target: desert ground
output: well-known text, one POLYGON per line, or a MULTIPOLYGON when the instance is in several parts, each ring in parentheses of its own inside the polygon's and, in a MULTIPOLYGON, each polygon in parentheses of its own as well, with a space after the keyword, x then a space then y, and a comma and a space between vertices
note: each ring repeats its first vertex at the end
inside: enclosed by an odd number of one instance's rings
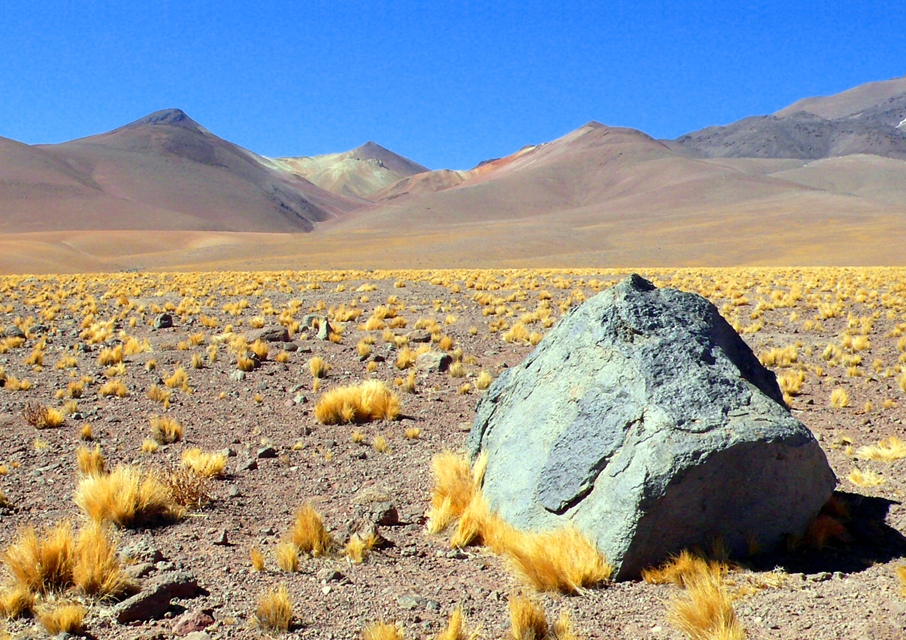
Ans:
MULTIPOLYGON (((578 638, 678 640, 685 637, 669 614, 685 594, 679 586, 638 581, 597 584, 571 595, 533 590, 506 559, 479 545, 451 549, 451 532, 428 533, 433 458, 444 451, 461 452, 486 382, 523 360, 564 313, 629 274, 630 270, 444 270, 438 271, 295 271, 16 276, 2 277, 0 362, 6 383, 0 391, 0 492, 0 547, 9 550, 30 526, 40 533, 69 520, 78 531, 89 521, 73 494, 91 475, 77 465, 76 448, 98 446, 108 471, 127 464, 172 478, 192 448, 225 456, 225 468, 195 490, 202 504, 166 521, 110 528, 125 573, 138 589, 175 570, 193 575, 201 590, 193 597, 175 598, 162 618, 118 624, 116 598, 98 598, 64 585, 37 598, 36 612, 77 602, 85 611, 81 633, 93 638, 168 638, 202 628, 210 638, 359 638, 367 624, 393 622, 405 638, 435 638, 460 606, 468 628, 483 638, 510 638, 508 602, 523 593, 537 600, 551 622, 567 611, 578 638), (383 381, 399 398, 398 419, 324 425, 315 408, 330 390, 371 380, 383 381), (295 551, 297 570, 280 569, 276 555, 299 509, 308 504, 321 515, 334 544, 319 557, 295 551), (286 633, 261 628, 253 622, 260 595, 283 584, 293 602, 293 622, 286 633), (448 354, 454 363, 445 372, 413 366, 417 351, 448 354), (343 551, 353 534, 365 535, 376 524, 377 540, 361 559, 343 551), (283 326, 292 342, 253 343, 254 331, 283 326), (308 316, 329 319, 329 339, 320 339, 308 316), (183 435, 168 438, 159 417, 179 422, 183 435), (173 327, 154 328, 161 313, 172 315, 173 327)), ((906 385, 906 269, 892 268, 641 269, 656 284, 699 293, 712 301, 766 365, 775 371, 793 413, 815 434, 839 479, 831 528, 781 549, 730 560, 722 583, 748 639, 902 639, 906 621, 906 570, 898 575, 906 550, 903 426, 906 385)), ((26 614, 5 623, 13 637, 47 637, 41 622, 26 614)))

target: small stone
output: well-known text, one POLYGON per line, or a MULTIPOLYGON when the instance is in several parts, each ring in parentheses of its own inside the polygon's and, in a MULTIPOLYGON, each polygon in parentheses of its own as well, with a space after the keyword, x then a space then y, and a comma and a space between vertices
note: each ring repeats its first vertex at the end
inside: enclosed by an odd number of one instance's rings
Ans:
POLYGON ((289 342, 284 345, 283 346, 283 350, 287 352, 295 352, 299 350, 299 345, 294 342, 289 342))
POLYGON ((278 454, 275 448, 271 446, 261 447, 257 452, 256 457, 259 459, 272 459, 277 458, 278 454))
POLYGON ((181 636, 187 636, 190 634, 202 631, 214 623, 214 619, 209 611, 197 610, 193 610, 185 613, 177 619, 172 628, 174 634, 181 636))
POLYGON ((232 498, 236 498, 242 496, 241 491, 238 486, 233 485, 229 488, 228 493, 228 497, 232 498))
POLYGON ((408 333, 408 338, 410 343, 429 343, 431 340, 431 335, 428 331, 424 330, 418 330, 408 333))
POLYGON ((160 575, 139 593, 117 604, 113 609, 114 616, 118 623, 123 624, 161 618, 170 606, 171 598, 191 598, 196 596, 199 590, 197 582, 192 575, 184 572, 168 572, 160 575))
POLYGON ((230 546, 227 535, 226 528, 218 531, 215 535, 213 543, 214 545, 225 546, 230 546))
POLYGON ((280 342, 287 343, 290 339, 288 331, 284 326, 262 328, 247 335, 247 342, 252 343, 258 340, 271 343, 280 342))
POLYGON ((156 329, 164 329, 173 327, 173 318, 171 314, 167 313, 162 313, 155 318, 154 327, 156 329))
POLYGON ((240 459, 237 465, 237 469, 240 471, 247 471, 256 470, 258 466, 257 460, 253 458, 247 458, 243 459, 240 459))
POLYGON ((318 571, 316 575, 317 579, 322 582, 336 582, 340 583, 346 581, 346 576, 336 569, 326 568, 318 571))
POLYGON ((823 571, 815 574, 810 575, 808 578, 809 581, 814 582, 821 582, 829 580, 831 578, 831 574, 827 571, 823 571))
POLYGON ((436 372, 443 372, 449 367, 452 362, 452 357, 446 353, 442 354, 434 352, 429 352, 419 355, 416 359, 416 367, 419 371, 436 372))
POLYGON ((229 374, 229 378, 231 381, 238 382, 245 380, 246 376, 246 372, 236 369, 229 374))
POLYGON ((325 585, 321 587, 321 590, 324 595, 328 595, 331 591, 333 589, 329 586, 325 585))

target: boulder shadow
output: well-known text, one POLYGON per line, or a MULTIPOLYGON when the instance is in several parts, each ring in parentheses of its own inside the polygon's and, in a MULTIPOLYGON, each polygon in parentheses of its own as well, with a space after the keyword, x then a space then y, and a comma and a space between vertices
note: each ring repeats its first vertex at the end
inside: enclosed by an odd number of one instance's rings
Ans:
POLYGON ((891 506, 902 504, 890 499, 837 491, 829 505, 836 505, 830 511, 826 507, 818 517, 810 532, 801 540, 790 541, 786 549, 753 556, 740 563, 753 570, 765 572, 779 567, 788 573, 814 574, 824 572, 850 574, 862 571, 875 564, 884 564, 906 556, 906 536, 888 524, 887 519, 891 506))

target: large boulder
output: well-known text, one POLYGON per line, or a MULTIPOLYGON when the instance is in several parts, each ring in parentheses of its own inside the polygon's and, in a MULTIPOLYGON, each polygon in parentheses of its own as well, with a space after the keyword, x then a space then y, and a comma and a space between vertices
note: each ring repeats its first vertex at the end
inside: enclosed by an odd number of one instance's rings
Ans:
POLYGON ((472 457, 488 452, 483 491, 491 507, 517 529, 550 530, 570 523, 589 536, 616 567, 616 579, 629 579, 681 549, 697 546, 707 550, 718 539, 734 553, 744 553, 751 543, 766 550, 790 535, 800 535, 834 490, 836 479, 813 435, 786 408, 774 374, 765 368, 709 301, 696 294, 657 288, 636 274, 569 312, 520 366, 504 371, 481 400, 467 446, 472 457))

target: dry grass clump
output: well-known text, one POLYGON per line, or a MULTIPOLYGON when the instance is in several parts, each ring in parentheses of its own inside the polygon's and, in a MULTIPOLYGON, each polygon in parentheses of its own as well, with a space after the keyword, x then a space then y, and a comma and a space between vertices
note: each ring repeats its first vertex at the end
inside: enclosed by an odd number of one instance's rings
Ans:
POLYGON ((843 388, 837 388, 832 391, 830 398, 830 405, 834 408, 843 408, 849 405, 849 396, 843 388))
POLYGON ((379 621, 381 622, 371 623, 364 628, 362 632, 362 640, 405 640, 405 637, 400 629, 395 625, 379 621))
POLYGON ((862 470, 856 467, 854 467, 852 472, 846 476, 848 480, 857 486, 867 488, 879 486, 885 483, 885 479, 879 474, 870 470, 862 470))
POLYGON ((901 591, 901 595, 906 596, 906 566, 902 565, 898 565, 896 568, 896 574, 900 584, 901 591))
POLYGON ((112 349, 108 348, 102 349, 99 355, 98 360, 99 365, 104 366, 108 366, 122 363, 124 354, 123 349, 121 345, 112 349))
POLYGON ((250 553, 250 561, 252 565, 253 570, 257 572, 263 571, 265 567, 265 560, 264 556, 260 550, 256 548, 252 548, 249 553, 250 553))
POLYGON ((75 502, 88 518, 100 522, 109 522, 125 527, 176 519, 182 516, 184 511, 176 502, 172 492, 157 474, 149 473, 133 466, 121 465, 108 474, 86 475, 80 479, 74 495, 75 502))
POLYGON ((461 607, 457 607, 450 615, 445 629, 435 636, 434 640, 477 640, 480 636, 476 630, 468 634, 465 629, 465 621, 463 612, 461 607))
POLYGON ((154 416, 150 418, 152 438, 160 444, 166 444, 175 442, 181 440, 184 434, 182 425, 175 420, 170 418, 158 416, 154 416))
POLYGON ((511 598, 509 602, 510 626, 508 640, 578 640, 578 636, 573 632, 571 620, 568 614, 564 609, 555 625, 549 625, 543 610, 539 604, 530 598, 517 596, 511 598))
POLYGON ((366 422, 385 419, 392 420, 398 418, 400 413, 399 398, 380 380, 367 380, 356 386, 339 387, 325 393, 321 398, 315 408, 315 417, 323 424, 341 424, 366 422))
POLYGON ((151 401, 160 402, 164 405, 164 408, 169 408, 169 403, 172 393, 171 391, 167 391, 155 384, 148 389, 147 396, 151 401))
POLYGON ((35 402, 29 402, 22 411, 22 416, 26 423, 33 427, 40 429, 58 427, 62 425, 65 421, 65 415, 59 410, 47 407, 35 402))
POLYGON ((0 557, 14 582, 3 596, 3 609, 9 614, 19 615, 33 606, 35 594, 60 593, 73 587, 85 595, 101 597, 117 596, 129 590, 132 586, 122 573, 116 543, 106 528, 97 523, 88 522, 74 538, 71 523, 64 521, 39 536, 31 526, 21 530, 16 538, 0 557))
POLYGON ((329 552, 334 542, 324 526, 322 517, 309 503, 296 511, 292 527, 287 537, 299 552, 318 557, 325 555, 329 552))
POLYGON ((684 592, 671 603, 668 613, 668 619, 672 625, 690 640, 744 640, 745 631, 735 614, 729 594, 719 578, 709 571, 689 575, 684 581, 684 592))
POLYGON ((315 356, 309 360, 309 368, 311 373, 314 378, 321 378, 325 377, 330 368, 321 357, 315 356))
POLYGON ((887 463, 906 458, 906 443, 896 436, 890 436, 889 438, 883 439, 876 445, 863 446, 856 450, 856 457, 865 460, 872 460, 887 463))
POLYGON ((112 380, 99 387, 98 394, 103 397, 114 396, 122 398, 128 396, 129 394, 128 388, 119 380, 112 380))
POLYGON ((77 465, 80 473, 87 475, 96 475, 104 473, 105 469, 105 461, 99 445, 95 445, 93 450, 83 446, 76 447, 76 455, 77 465))
POLYGON ((227 460, 227 455, 219 452, 204 452, 199 448, 193 448, 182 452, 182 464, 197 475, 209 478, 222 476, 227 460))
POLYGON ((719 578, 727 573, 728 569, 727 565, 715 560, 709 561, 684 549, 659 568, 648 568, 642 571, 642 577, 648 584, 673 584, 680 587, 685 587, 686 583, 695 576, 709 574, 719 578))
POLYGON ((590 540, 573 527, 538 533, 518 531, 489 510, 480 490, 487 458, 482 455, 471 470, 464 457, 448 452, 436 455, 432 463, 435 480, 428 517, 428 529, 432 534, 442 531, 458 518, 458 527, 451 540, 451 546, 462 547, 479 541, 499 555, 507 556, 511 566, 530 586, 539 591, 552 590, 573 594, 580 589, 605 582, 612 577, 613 568, 590 540))
POLYGON ((399 350, 394 364, 396 368, 402 370, 413 366, 417 357, 415 352, 407 346, 405 346, 399 350))
POLYGON ((210 502, 212 498, 209 489, 209 477, 197 474, 185 467, 169 470, 159 475, 160 482, 165 486, 173 501, 180 510, 181 515, 185 509, 197 509, 210 502))
POLYGON ((488 389, 493 380, 492 376, 488 373, 486 371, 482 370, 476 379, 475 383, 475 387, 480 390, 488 389))
POLYGON ((269 589, 259 597, 254 616, 254 623, 263 630, 270 632, 285 632, 289 630, 294 616, 293 609, 293 603, 285 585, 281 583, 277 589, 269 589))
POLYGON ((372 531, 361 537, 357 532, 352 535, 345 546, 344 553, 347 559, 356 564, 362 563, 367 554, 374 548, 378 541, 378 537, 372 531))
POLYGON ((164 381, 165 385, 169 388, 181 388, 186 389, 188 377, 184 367, 178 367, 173 373, 173 374, 164 381))
POLYGON ((81 630, 86 611, 85 607, 79 604, 43 605, 37 612, 38 620, 50 636, 62 633, 75 634, 81 630))
POLYGON ((428 532, 439 533, 445 530, 451 522, 461 516, 478 491, 483 477, 483 470, 486 463, 486 456, 480 459, 479 463, 475 465, 475 474, 465 457, 446 450, 432 459, 432 470, 434 477, 430 508, 428 514, 428 532))

